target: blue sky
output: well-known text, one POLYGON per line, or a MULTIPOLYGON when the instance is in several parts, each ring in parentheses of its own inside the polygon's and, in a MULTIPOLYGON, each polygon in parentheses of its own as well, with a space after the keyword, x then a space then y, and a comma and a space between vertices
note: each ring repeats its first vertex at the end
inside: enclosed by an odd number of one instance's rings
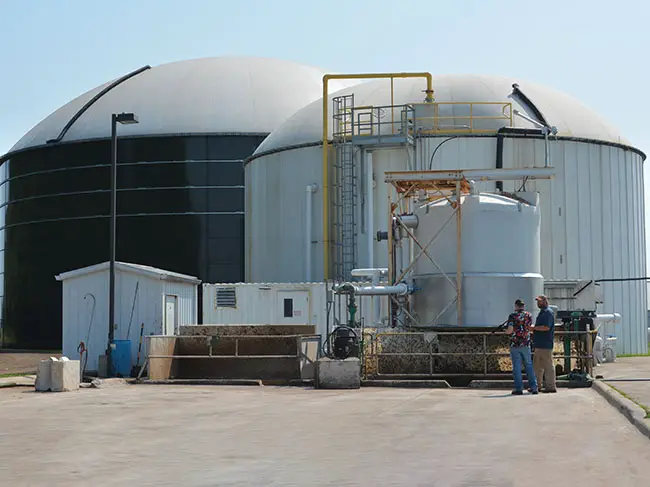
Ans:
POLYGON ((585 0, 530 2, 505 0, 455 0, 451 2, 411 0, 403 3, 380 0, 358 0, 318 2, 307 0, 248 0, 244 3, 221 0, 114 0, 107 2, 68 0, 0 0, 2 43, 0 49, 0 153, 6 152, 26 131, 55 109, 83 92, 138 67, 203 56, 246 55, 277 57, 346 72, 373 71, 427 70, 436 73, 473 73, 510 75, 546 84, 571 94, 609 118, 639 147, 650 152, 647 86, 650 2, 585 0))
POLYGON ((318 2, 307 0, 249 0, 242 2, 219 0, 114 0, 106 2, 69 0, 0 0, 1 43, 0 52, 0 153, 5 153, 22 135, 52 111, 83 92, 145 64, 153 65, 190 58, 225 55, 250 55, 283 58, 341 72, 424 70, 434 73, 470 73, 508 75, 545 84, 573 95, 605 116, 638 147, 650 154, 650 102, 647 94, 650 2, 627 0, 612 2, 600 0, 543 1, 475 0, 389 2, 385 0, 358 0, 318 2))

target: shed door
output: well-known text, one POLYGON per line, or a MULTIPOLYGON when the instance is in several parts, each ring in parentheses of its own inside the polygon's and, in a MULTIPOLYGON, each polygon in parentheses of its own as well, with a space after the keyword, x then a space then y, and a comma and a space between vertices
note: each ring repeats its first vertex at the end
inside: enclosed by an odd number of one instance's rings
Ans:
POLYGON ((278 316, 278 324, 310 324, 309 301, 309 291, 279 291, 278 296, 277 311, 276 316, 278 316))
POLYGON ((164 335, 171 336, 175 334, 178 326, 177 319, 177 296, 169 295, 165 296, 164 335))

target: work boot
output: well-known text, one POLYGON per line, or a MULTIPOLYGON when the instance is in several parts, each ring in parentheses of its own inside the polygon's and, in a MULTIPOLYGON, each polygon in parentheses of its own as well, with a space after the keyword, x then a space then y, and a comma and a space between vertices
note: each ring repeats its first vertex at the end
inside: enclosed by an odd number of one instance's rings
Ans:
POLYGON ((513 390, 511 393, 511 395, 523 395, 523 391, 517 390, 513 390))

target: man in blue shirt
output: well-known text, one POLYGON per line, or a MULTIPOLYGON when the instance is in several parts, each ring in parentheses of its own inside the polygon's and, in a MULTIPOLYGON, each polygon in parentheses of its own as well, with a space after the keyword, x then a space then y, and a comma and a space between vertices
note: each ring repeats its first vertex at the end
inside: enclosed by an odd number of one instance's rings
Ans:
POLYGON ((554 330, 555 318, 553 313, 548 304, 547 296, 541 295, 536 298, 537 305, 540 311, 536 319, 535 326, 532 327, 533 333, 533 341, 534 351, 533 366, 537 381, 538 387, 545 393, 557 393, 556 384, 555 369, 553 361, 554 335, 554 330))

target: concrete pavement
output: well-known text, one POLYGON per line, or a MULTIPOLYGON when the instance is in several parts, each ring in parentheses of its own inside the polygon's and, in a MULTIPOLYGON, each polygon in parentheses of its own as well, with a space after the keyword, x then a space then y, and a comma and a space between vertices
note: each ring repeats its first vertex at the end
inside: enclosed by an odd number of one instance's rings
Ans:
POLYGON ((550 486, 647 486, 650 475, 650 442, 592 389, 562 389, 558 394, 512 397, 507 391, 367 388, 353 391, 329 391, 295 388, 126 385, 107 389, 87 389, 74 392, 41 394, 2 388, 0 394, 0 479, 11 486, 124 486, 211 486, 215 485, 290 486, 350 485, 359 486, 550 486))
POLYGON ((636 402, 650 408, 650 356, 642 357, 627 357, 617 358, 617 362, 604 364, 594 369, 594 374, 600 374, 604 376, 603 380, 608 384, 622 391, 636 402))

